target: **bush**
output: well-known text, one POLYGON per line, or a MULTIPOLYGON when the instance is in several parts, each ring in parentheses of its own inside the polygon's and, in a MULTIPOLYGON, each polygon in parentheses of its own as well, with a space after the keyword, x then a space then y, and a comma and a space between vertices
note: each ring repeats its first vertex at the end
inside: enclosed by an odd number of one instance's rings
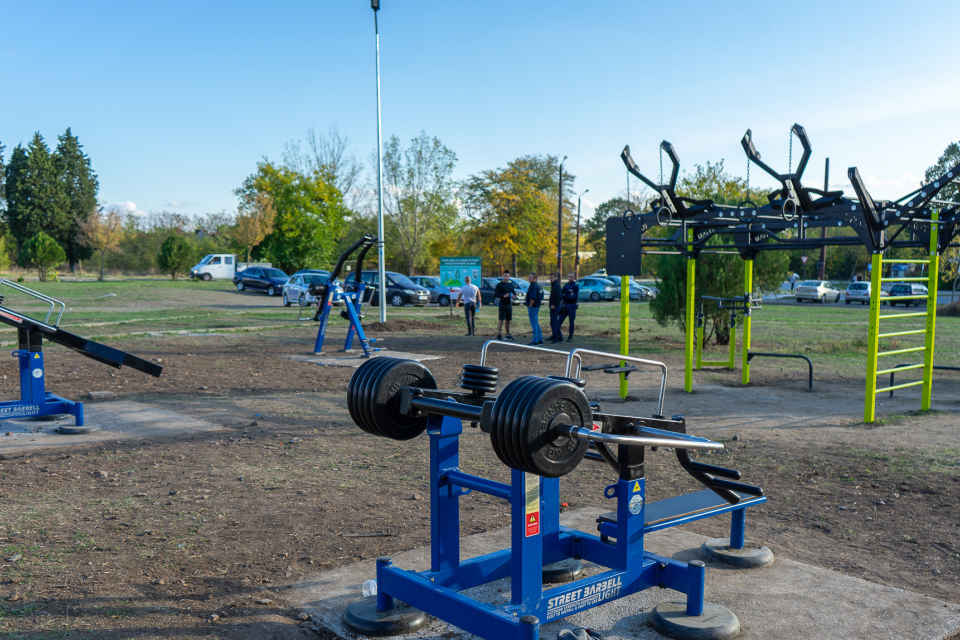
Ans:
MULTIPOLYGON (((40 280, 44 282, 49 279, 53 268, 63 263, 67 257, 63 248, 51 237, 41 231, 24 243, 20 251, 18 260, 22 266, 37 268, 40 280)), ((53 279, 56 279, 56 272, 53 272, 53 279)))
POLYGON ((162 272, 169 273, 175 282, 178 278, 179 274, 187 272, 193 264, 194 257, 192 244, 184 237, 171 233, 162 243, 157 258, 157 265, 162 272))
POLYGON ((953 301, 954 302, 939 306, 937 310, 937 315, 943 317, 960 317, 960 300, 953 301))

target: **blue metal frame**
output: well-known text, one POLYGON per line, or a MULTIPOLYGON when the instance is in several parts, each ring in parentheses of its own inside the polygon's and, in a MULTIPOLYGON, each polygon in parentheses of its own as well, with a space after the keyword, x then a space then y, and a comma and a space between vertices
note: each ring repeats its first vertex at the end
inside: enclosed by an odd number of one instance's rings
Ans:
POLYGON ((22 417, 37 417, 58 414, 74 415, 76 427, 84 424, 83 404, 65 399, 45 391, 45 375, 43 353, 38 350, 40 345, 30 345, 31 349, 20 349, 12 352, 12 356, 18 358, 21 400, 0 402, 0 419, 6 419, 22 417))
MULTIPOLYGON (((655 586, 679 591, 687 595, 687 615, 703 614, 704 564, 691 564, 644 551, 645 479, 620 480, 606 489, 605 496, 617 499, 617 523, 607 523, 601 537, 559 525, 559 478, 545 478, 513 470, 510 485, 460 472, 458 444, 463 425, 460 419, 435 415, 429 417, 427 431, 430 437, 431 565, 428 571, 416 572, 398 568, 386 557, 377 561, 377 610, 391 610, 395 598, 488 640, 537 640, 541 625, 655 586), (460 558, 459 498, 475 490, 511 502, 511 548, 467 560, 460 558), (610 570, 594 576, 543 590, 542 567, 573 557, 605 566, 610 570), (480 602, 459 592, 509 576, 511 583, 511 603, 501 606, 480 602), (531 508, 538 516, 531 520, 531 508), (642 501, 637 510, 637 494, 642 501)), ((746 502, 699 516, 733 511, 732 542, 742 544, 746 502)), ((663 526, 671 526, 687 519, 679 519, 663 526)))
POLYGON ((354 336, 358 337, 365 357, 380 350, 369 345, 379 340, 365 337, 360 319, 360 310, 366 285, 359 277, 358 273, 355 291, 345 292, 338 287, 336 282, 329 281, 322 299, 318 301, 321 309, 317 336, 313 353, 318 354, 322 352, 329 316, 335 301, 342 301, 350 319, 350 324, 346 338, 343 351, 348 351, 352 348, 354 336))

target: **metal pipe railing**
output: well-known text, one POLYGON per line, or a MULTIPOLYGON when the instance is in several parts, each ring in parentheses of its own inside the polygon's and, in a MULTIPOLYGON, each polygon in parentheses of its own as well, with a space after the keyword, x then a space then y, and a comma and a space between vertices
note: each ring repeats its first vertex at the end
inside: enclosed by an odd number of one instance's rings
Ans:
POLYGON ((654 366, 661 370, 661 379, 657 415, 663 415, 663 409, 667 371, 667 367, 664 363, 640 358, 632 356, 597 351, 581 348, 575 348, 569 352, 566 369, 565 376, 570 377, 572 372, 575 357, 577 361, 577 367, 575 377, 579 378, 582 361, 581 355, 591 355, 609 358, 615 360, 654 366))

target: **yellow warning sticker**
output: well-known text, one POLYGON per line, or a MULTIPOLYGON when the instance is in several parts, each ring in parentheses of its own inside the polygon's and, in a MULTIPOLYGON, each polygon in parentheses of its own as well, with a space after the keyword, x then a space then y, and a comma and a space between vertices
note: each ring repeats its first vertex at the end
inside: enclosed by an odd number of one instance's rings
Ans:
POLYGON ((525 488, 525 536, 528 537, 540 534, 540 477, 536 474, 524 473, 525 488))
POLYGON ((637 492, 641 491, 639 482, 635 482, 632 492, 637 492))

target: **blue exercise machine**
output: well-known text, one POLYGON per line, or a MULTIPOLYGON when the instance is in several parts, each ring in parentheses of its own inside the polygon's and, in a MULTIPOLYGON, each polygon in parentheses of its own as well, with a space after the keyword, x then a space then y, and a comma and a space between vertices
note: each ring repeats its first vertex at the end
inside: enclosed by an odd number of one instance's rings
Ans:
POLYGON ((42 343, 46 340, 62 345, 90 358, 119 369, 126 365, 158 378, 162 370, 161 366, 116 349, 62 330, 58 326, 65 307, 62 302, 5 279, 0 284, 35 298, 48 305, 47 313, 43 322, 3 306, 4 295, 0 295, 0 321, 18 330, 18 349, 12 352, 12 356, 18 358, 21 400, 0 402, 0 419, 31 417, 65 414, 74 415, 76 427, 84 426, 83 403, 69 400, 55 395, 45 390, 45 376, 42 343))
MULTIPOLYGON (((511 382, 494 398, 500 371, 483 365, 464 365, 460 391, 439 390, 427 367, 416 361, 379 357, 360 365, 348 385, 347 404, 355 424, 370 434, 404 441, 426 431, 430 437, 431 569, 419 572, 399 568, 387 557, 376 561, 377 595, 350 604, 344 613, 344 622, 356 632, 373 635, 392 635, 395 599, 488 640, 537 640, 542 625, 651 587, 670 588, 687 595, 684 607, 658 605, 651 620, 656 629, 684 638, 684 619, 692 620, 690 637, 711 638, 704 628, 704 612, 722 622, 715 638, 726 637, 740 625, 732 611, 704 602, 705 563, 696 560, 688 563, 655 554, 644 549, 644 534, 727 512, 732 515, 730 539, 723 542, 736 554, 745 547, 745 508, 766 502, 762 488, 740 483, 739 471, 693 461, 690 450, 721 451, 723 444, 687 434, 683 416, 630 417, 604 413, 585 399, 583 380, 564 376, 523 376, 511 382), (584 458, 608 464, 618 479, 604 489, 604 497, 616 500, 616 509, 597 518, 599 536, 561 526, 559 478, 573 470, 584 458), (508 501, 511 513, 511 548, 463 561, 460 556, 459 499, 475 491, 508 501), (707 489, 652 503, 645 502, 644 451, 670 447, 682 468, 707 489), (461 472, 458 447, 464 421, 488 434, 497 457, 512 469, 509 485, 461 472), (549 564, 580 559, 608 568, 605 572, 544 589, 549 564), (469 588, 510 577, 510 604, 500 605, 480 601, 461 593, 469 588)), ((395 632, 413 632, 416 618, 408 615, 395 632)))
MULTIPOLYGON (((352 349, 354 338, 358 339, 363 351, 363 358, 381 350, 370 346, 379 339, 366 338, 361 323, 362 316, 361 309, 365 294, 366 286, 361 277, 363 260, 370 249, 378 245, 378 237, 367 234, 348 248, 340 257, 328 279, 322 283, 310 283, 309 293, 317 299, 317 311, 312 320, 319 322, 314 351, 315 355, 322 353, 329 317, 335 302, 340 302, 344 305, 339 314, 350 322, 343 350, 347 353, 352 349), (337 281, 346 261, 358 248, 360 252, 357 258, 354 282, 340 286, 337 281)), ((374 289, 370 295, 377 294, 374 289)))

